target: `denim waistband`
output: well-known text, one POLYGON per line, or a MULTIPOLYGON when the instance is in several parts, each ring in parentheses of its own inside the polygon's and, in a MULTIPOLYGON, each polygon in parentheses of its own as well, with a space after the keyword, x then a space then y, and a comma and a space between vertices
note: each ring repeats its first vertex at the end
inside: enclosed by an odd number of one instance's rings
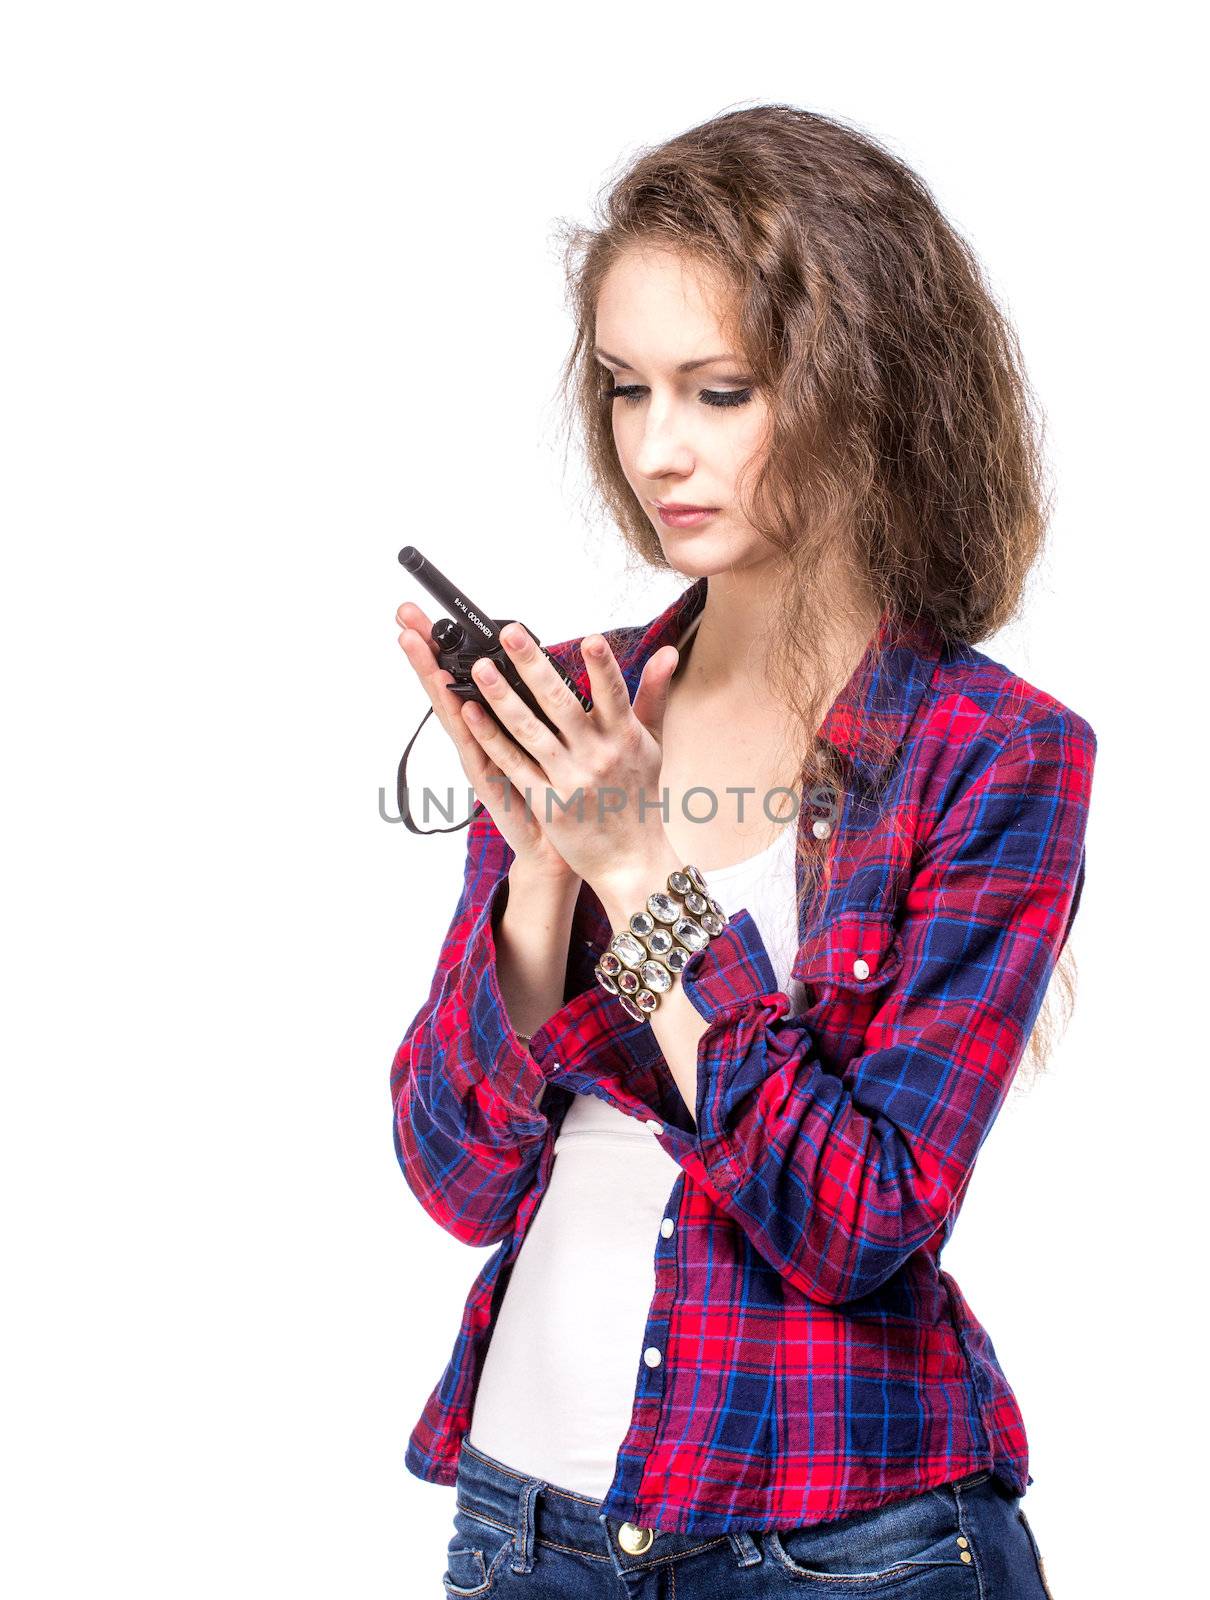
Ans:
POLYGON ((515 1534, 516 1544, 512 1565, 515 1571, 529 1571, 533 1566, 535 1540, 540 1539, 598 1558, 607 1550, 618 1575, 642 1570, 728 1543, 739 1567, 760 1563, 762 1552, 749 1532, 698 1534, 644 1529, 602 1513, 600 1501, 525 1474, 475 1448, 463 1438, 456 1485, 457 1503, 465 1510, 515 1534), (628 1546, 643 1545, 639 1551, 628 1546))

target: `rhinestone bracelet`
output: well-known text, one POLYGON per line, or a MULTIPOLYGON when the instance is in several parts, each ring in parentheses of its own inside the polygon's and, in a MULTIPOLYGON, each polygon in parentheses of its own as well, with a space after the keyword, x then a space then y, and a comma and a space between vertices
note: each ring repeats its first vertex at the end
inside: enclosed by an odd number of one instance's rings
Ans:
POLYGON ((719 901, 712 896, 698 867, 687 865, 668 874, 666 892, 660 890, 648 896, 644 909, 633 913, 625 930, 613 934, 608 948, 600 957, 593 972, 604 990, 617 996, 629 1015, 643 1021, 655 1010, 692 954, 702 950, 730 921, 719 901))

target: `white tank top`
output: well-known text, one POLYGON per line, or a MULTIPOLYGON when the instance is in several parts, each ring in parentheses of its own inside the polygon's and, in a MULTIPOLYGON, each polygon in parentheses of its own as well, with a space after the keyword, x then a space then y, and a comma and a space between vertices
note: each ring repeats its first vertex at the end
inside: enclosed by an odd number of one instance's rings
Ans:
MULTIPOLYGON (((630 1425, 646 1325, 655 1288, 654 1251, 672 1186, 682 1171, 643 1122, 620 1112, 594 1095, 575 1095, 556 1138, 550 1181, 513 1266, 480 1375, 469 1436, 475 1447, 518 1471, 602 1501, 615 1475, 617 1453, 630 1425)), ((794 868, 795 826, 786 823, 770 847, 747 861, 705 872, 710 888, 729 915, 746 906, 758 925, 779 985, 791 998, 791 1014, 804 1009, 805 993, 789 973, 798 945, 794 868)))

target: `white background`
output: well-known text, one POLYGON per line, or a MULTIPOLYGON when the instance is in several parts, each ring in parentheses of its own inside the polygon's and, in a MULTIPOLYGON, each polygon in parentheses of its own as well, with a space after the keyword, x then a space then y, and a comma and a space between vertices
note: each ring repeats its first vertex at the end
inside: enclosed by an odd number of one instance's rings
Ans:
MULTIPOLYGON (((1176 5, 1138 10, 800 5, 457 8, 435 20, 384 5, 41 5, 8 12, 1 39, 5 958, 3 1587, 18 1600, 65 1596, 436 1596, 455 1494, 405 1473, 403 1446, 451 1351, 466 1290, 488 1252, 462 1248, 425 1216, 401 1179, 390 1138, 389 1062, 424 993, 459 888, 465 833, 421 839, 379 819, 400 752, 427 706, 396 644, 395 607, 423 594, 396 564, 397 548, 414 541, 499 615, 523 617, 546 643, 656 615, 682 585, 627 569, 616 535, 589 520, 575 455, 564 458, 553 393, 570 334, 552 228, 560 216, 590 217, 593 196, 635 150, 736 105, 783 100, 857 121, 915 165, 980 255, 1014 319, 1046 413, 1058 493, 1051 550, 1023 625, 982 646, 1089 718, 1100 738, 1084 902, 1072 941, 1082 970, 1078 1012, 1045 1081, 1007 1107, 987 1144, 946 1262, 991 1335, 1027 1418, 1034 1481, 1025 1504, 1061 1600, 1171 1591, 1199 1565, 1205 1327, 1193 1314, 1204 1271, 1204 851, 1204 270, 1193 250, 1205 159, 1193 44, 1176 5)), ((414 782, 455 778, 432 718, 416 746, 414 782)))

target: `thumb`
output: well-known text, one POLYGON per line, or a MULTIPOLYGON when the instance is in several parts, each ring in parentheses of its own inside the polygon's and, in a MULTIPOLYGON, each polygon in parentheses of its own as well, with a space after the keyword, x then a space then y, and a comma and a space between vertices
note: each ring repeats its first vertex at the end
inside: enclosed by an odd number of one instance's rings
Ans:
POLYGON ((653 737, 659 741, 669 697, 669 685, 679 663, 679 652, 675 646, 665 646, 655 653, 645 665, 635 696, 632 708, 636 717, 653 737))

